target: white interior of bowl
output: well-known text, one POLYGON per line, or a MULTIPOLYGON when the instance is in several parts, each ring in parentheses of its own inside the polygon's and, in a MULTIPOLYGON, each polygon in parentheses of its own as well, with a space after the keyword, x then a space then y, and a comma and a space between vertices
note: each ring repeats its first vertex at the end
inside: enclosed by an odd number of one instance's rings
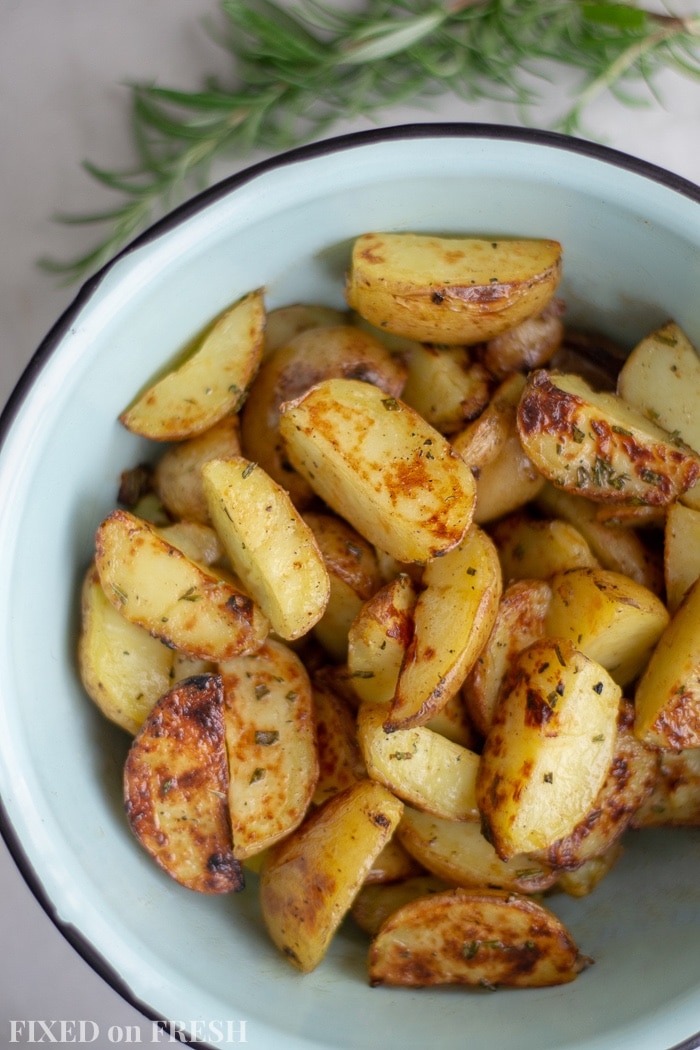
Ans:
POLYGON ((700 838, 695 831, 667 831, 633 837, 618 868, 587 900, 554 899, 551 906, 568 923, 581 948, 597 960, 574 984, 555 989, 491 994, 452 989, 411 992, 367 987, 365 940, 346 923, 317 972, 301 977, 270 946, 259 922, 253 876, 247 892, 223 899, 202 898, 179 887, 160 872, 133 841, 122 814, 120 776, 127 740, 95 711, 80 689, 75 667, 78 591, 98 520, 114 506, 120 470, 142 458, 146 447, 119 427, 116 416, 142 385, 222 308, 253 287, 266 286, 269 306, 302 300, 342 305, 342 278, 351 238, 373 228, 554 237, 565 246, 565 276, 561 291, 574 318, 593 323, 630 345, 653 326, 672 316, 700 343, 700 211, 698 200, 603 152, 527 135, 431 128, 427 141, 405 131, 335 143, 259 169, 116 261, 55 333, 7 418, 0 464, 1 637, 0 788, 11 835, 68 935, 109 963, 112 978, 148 1012, 218 1041, 214 1024, 245 1021, 247 1043, 256 1050, 322 1047, 379 1050, 432 1046, 532 1050, 661 1050, 690 1037, 700 1026, 700 838))

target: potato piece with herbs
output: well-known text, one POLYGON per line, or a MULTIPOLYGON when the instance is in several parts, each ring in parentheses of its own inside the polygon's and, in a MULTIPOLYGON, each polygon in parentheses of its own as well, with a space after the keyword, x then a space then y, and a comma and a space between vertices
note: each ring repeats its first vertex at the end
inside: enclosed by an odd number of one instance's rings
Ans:
POLYGON ((558 285, 561 271, 561 244, 552 240, 487 239, 431 236, 422 234, 369 232, 357 238, 353 246, 350 271, 346 283, 346 297, 349 305, 374 326, 420 342, 473 345, 490 339, 541 312, 552 298, 558 285))
POLYGON ((154 471, 154 488, 171 517, 207 525, 211 523, 202 484, 201 469, 204 463, 211 459, 219 459, 240 455, 240 425, 238 416, 232 413, 201 434, 186 441, 179 442, 169 447, 156 463, 154 471))
POLYGON ((218 675, 201 675, 180 682, 158 701, 132 742, 124 768, 124 789, 126 812, 130 826, 140 843, 166 872, 183 886, 204 893, 225 893, 243 889, 243 878, 239 864, 233 855, 231 833, 227 804, 228 776, 224 731, 222 682, 218 675))
POLYGON ((687 593, 662 635, 637 685, 634 698, 636 711, 635 732, 639 740, 648 746, 678 750, 700 746, 700 581, 696 581, 687 593))
POLYGON ((607 775, 614 755, 621 690, 603 667, 583 654, 565 639, 544 639, 532 644, 515 658, 504 681, 491 726, 483 748, 477 782, 477 795, 484 831, 501 859, 546 848, 570 833, 591 809, 607 775))
POLYGON ((415 987, 454 984, 493 988, 501 986, 520 987, 546 987, 570 982, 592 962, 579 951, 567 929, 551 911, 533 900, 513 894, 494 891, 471 891, 457 888, 419 898, 404 905, 385 922, 372 942, 369 958, 370 985, 393 985, 415 987))
POLYGON ((478 820, 475 788, 479 757, 476 753, 453 742, 424 726, 387 733, 384 728, 386 710, 383 705, 362 703, 357 716, 358 739, 369 776, 390 789, 395 795, 412 805, 447 820, 478 820))
POLYGON ((416 589, 408 575, 401 574, 380 588, 360 609, 349 629, 347 663, 353 687, 361 701, 388 704, 394 695, 402 663, 414 630, 413 612, 417 598, 416 589))
POLYGON ((126 511, 115 510, 102 522, 97 531, 95 564, 106 596, 124 617, 147 630, 154 636, 194 657, 215 661, 253 651, 261 645, 268 633, 268 622, 253 600, 230 581, 203 568, 161 537, 153 527, 126 511))
POLYGON ((376 858, 393 833, 403 810, 403 804, 384 787, 369 780, 364 780, 332 798, 308 817, 301 827, 268 851, 260 873, 260 897, 263 920, 272 939, 288 961, 303 972, 310 972, 321 962, 338 927, 350 908, 376 858))
POLYGON ((238 859, 243 860, 267 848, 296 828, 303 820, 314 793, 319 774, 312 693, 308 676, 299 658, 283 643, 270 639, 256 653, 220 663, 218 669, 222 679, 224 695, 224 721, 229 767, 228 803, 233 837, 233 852, 238 859))
POLYGON ((687 592, 700 575, 700 511, 685 506, 681 503, 674 503, 668 509, 664 530, 664 571, 666 586, 666 601, 670 612, 675 612, 687 592))
POLYGON ((497 547, 505 580, 528 579, 546 580, 555 574, 571 569, 584 567, 591 568, 599 565, 584 537, 575 526, 561 519, 539 519, 521 511, 502 519, 494 524, 490 532, 497 547))
POLYGON ((635 828, 666 827, 700 827, 700 749, 695 747, 676 751, 658 751, 654 785, 650 793, 633 816, 631 826, 635 828))
POLYGON ((288 495, 262 468, 242 457, 210 460, 202 466, 203 488, 210 516, 234 571, 269 621, 273 631, 286 641, 306 635, 322 616, 329 601, 330 582, 323 558, 313 533, 294 506, 288 495))
POLYGON ((447 440, 408 406, 369 383, 348 379, 329 379, 318 384, 304 396, 282 406, 280 428, 292 465, 307 479, 319 496, 371 543, 401 562, 424 562, 459 545, 471 522, 475 496, 474 479, 468 467, 452 450, 447 440))
POLYGON ((312 801, 318 805, 368 776, 357 738, 355 714, 344 698, 337 693, 320 674, 312 678, 312 691, 319 774, 312 801))
POLYGON ((343 326, 349 322, 347 312, 320 304, 294 303, 267 311, 264 338, 264 357, 285 346, 301 333, 311 329, 322 329, 343 326))
POLYGON ((247 295, 218 317, 195 343, 184 361, 148 388, 119 417, 122 424, 132 432, 155 441, 180 441, 202 433, 239 408, 260 363, 262 353, 265 313, 262 290, 247 295))
POLYGON ((473 360, 467 347, 448 347, 417 343, 402 355, 407 364, 407 376, 402 395, 403 400, 421 414, 424 419, 442 433, 449 434, 454 433, 464 426, 465 421, 475 418, 488 405, 492 380, 485 366, 473 360))
POLYGON ((649 590, 622 574, 599 568, 573 568, 550 578, 552 596, 546 617, 545 632, 549 636, 566 638, 580 650, 606 668, 614 680, 623 687, 629 685, 644 669, 670 618, 665 605, 649 590))
POLYGON ((430 874, 420 873, 388 883, 365 884, 356 897, 351 909, 353 918, 360 928, 371 937, 376 936, 384 922, 402 906, 417 898, 444 891, 453 888, 442 879, 430 874))
POLYGON ((542 892, 554 884, 558 874, 540 859, 533 859, 529 854, 518 854, 505 861, 499 858, 494 848, 484 837, 479 822, 460 822, 442 819, 407 805, 396 833, 398 839, 409 853, 428 871, 454 885, 475 888, 489 887, 530 894, 542 892))
POLYGON ((81 596, 81 624, 78 647, 78 659, 81 681, 87 693, 106 717, 132 735, 138 731, 157 700, 170 688, 174 655, 172 650, 142 627, 127 621, 106 598, 93 564, 84 578, 81 596))
POLYGON ((553 299, 539 315, 529 318, 500 335, 488 341, 481 356, 482 362, 493 376, 504 380, 512 371, 525 372, 547 365, 561 345, 564 334, 563 314, 565 305, 561 299, 553 299))
POLYGON ((615 394, 595 391, 580 377, 537 370, 529 376, 518 410, 518 430, 525 451, 540 472, 555 486, 597 502, 624 503, 633 502, 664 507, 692 487, 700 475, 700 457, 615 394))
POLYGON ((423 575, 423 586, 413 611, 414 632, 405 654, 396 689, 388 710, 385 725, 388 732, 424 724, 434 718, 451 697, 459 690, 487 640, 494 624, 502 591, 501 573, 495 546, 486 533, 477 526, 473 526, 458 547, 428 564, 423 575))

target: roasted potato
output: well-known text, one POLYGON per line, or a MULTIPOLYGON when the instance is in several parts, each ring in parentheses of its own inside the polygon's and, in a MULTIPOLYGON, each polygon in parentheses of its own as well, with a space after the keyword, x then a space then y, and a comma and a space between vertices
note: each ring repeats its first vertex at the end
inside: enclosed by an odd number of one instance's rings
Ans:
POLYGON ((334 796, 310 815, 300 828, 267 852, 260 874, 260 896, 263 920, 273 941, 291 963, 303 972, 310 972, 320 963, 341 921, 347 913, 375 859, 391 836, 401 816, 403 804, 381 785, 365 779, 334 796))
POLYGON ((668 508, 664 529, 664 572, 666 591, 666 604, 671 613, 675 612, 687 592, 700 575, 700 511, 685 506, 677 501, 668 508))
POLYGON ((429 874, 421 873, 387 883, 365 883, 355 899, 351 908, 352 917, 360 928, 371 937, 376 936, 384 922, 403 905, 415 899, 452 888, 448 883, 436 876, 429 874))
POLYGON ((222 680, 216 675, 203 675, 181 681, 158 701, 132 741, 124 769, 124 791, 127 819, 139 842, 168 874, 185 887, 204 893, 224 893, 243 889, 244 882, 240 866, 233 854, 231 830, 227 804, 228 776, 224 729, 222 680))
POLYGON ((355 714, 343 697, 338 694, 321 675, 315 675, 312 680, 312 691, 319 774, 313 798, 314 804, 318 805, 368 776, 357 736, 355 714))
POLYGON ((569 983, 592 962, 580 952, 569 932, 553 913, 534 900, 511 893, 484 890, 472 891, 457 888, 418 898, 404 905, 386 920, 372 942, 369 959, 369 984, 421 987, 443 984, 458 984, 494 988, 501 986, 522 987, 541 987, 569 983))
POLYGON ((242 860, 264 850, 294 830, 302 821, 313 797, 319 774, 312 692, 308 676, 299 658, 283 643, 269 638, 256 653, 222 662, 218 667, 223 685, 225 734, 229 765, 228 799, 235 857, 242 860))
POLYGON ((700 748, 690 748, 677 751, 662 750, 656 753, 657 760, 654 783, 651 791, 632 817, 631 826, 635 828, 666 827, 700 827, 700 748))
POLYGON ((303 397, 283 405, 280 426, 291 463, 307 479, 319 496, 370 542, 402 562, 423 562, 458 545, 472 521, 475 493, 473 476, 464 461, 453 453, 446 439, 426 423, 413 409, 369 383, 348 379, 333 379, 319 383, 303 397))
POLYGON ((700 458, 688 448, 681 445, 671 433, 662 429, 618 396, 608 392, 595 392, 580 376, 556 374, 538 370, 530 374, 518 408, 518 431, 525 451, 542 475, 554 485, 576 495, 582 495, 595 502, 638 503, 663 507, 692 487, 700 474, 700 458))
POLYGON ((498 550, 504 579, 510 581, 521 579, 535 579, 546 580, 555 574, 571 569, 583 567, 591 568, 599 565, 588 544, 579 530, 568 522, 558 518, 548 519, 536 518, 526 512, 520 511, 506 517, 495 523, 490 531, 498 550))
POLYGON ((617 719, 622 690, 601 665, 587 657, 565 639, 544 639, 533 643, 513 660, 505 679, 482 753, 477 779, 477 798, 484 831, 502 859, 543 849, 570 833, 589 812, 610 769, 617 737, 617 719))
POLYGON ((562 251, 558 242, 550 240, 486 240, 472 238, 440 237, 409 233, 372 233, 355 238, 350 269, 346 284, 346 297, 350 306, 375 326, 421 342, 470 345, 486 341, 542 311, 554 295, 560 279, 562 251))
POLYGON ((564 336, 563 316, 565 305, 563 301, 555 298, 550 301, 541 314, 529 318, 498 336, 488 341, 481 355, 481 361, 492 375, 499 379, 505 379, 512 371, 525 372, 547 365, 560 347, 564 336))
POLYGON ((268 632, 268 622, 251 598, 231 582, 203 568, 157 534, 154 528, 126 511, 114 510, 97 529, 95 563, 105 595, 124 617, 147 630, 154 636, 192 656, 215 661, 253 651, 261 645, 268 632))
POLYGON ((293 640, 306 634, 322 617, 329 600, 330 582, 323 558, 313 533, 294 506, 288 495, 262 468, 242 457, 210 460, 202 466, 202 481, 209 514, 235 572, 268 620, 273 631, 285 640, 293 640))
POLYGON ((486 368, 472 358, 467 347, 446 347, 425 343, 415 343, 402 356, 407 366, 407 376, 401 397, 429 423, 443 434, 451 434, 463 427, 465 422, 478 416, 488 404, 493 382, 486 368))
POLYGON ((241 454, 239 415, 232 413, 198 436, 171 445, 157 461, 154 471, 154 487, 162 503, 173 519, 210 525, 210 518, 202 485, 201 468, 207 460, 233 457, 241 454))
POLYGON ((244 297, 218 317, 191 349, 184 362, 149 387, 119 417, 122 424, 130 431, 155 441, 180 441, 202 433, 239 408, 261 361, 265 316, 263 292, 258 290, 244 297))
POLYGON ((408 574, 401 574, 383 586, 361 607, 349 628, 347 662, 354 690, 361 700, 388 705, 394 695, 404 657, 414 631, 413 612, 417 599, 416 590, 408 574))

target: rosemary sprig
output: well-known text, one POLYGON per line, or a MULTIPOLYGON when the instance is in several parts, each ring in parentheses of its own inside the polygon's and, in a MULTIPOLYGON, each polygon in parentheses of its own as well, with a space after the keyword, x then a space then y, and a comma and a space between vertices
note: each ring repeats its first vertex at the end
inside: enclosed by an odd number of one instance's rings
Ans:
POLYGON ((321 0, 303 0, 300 8, 284 6, 283 0, 221 0, 226 30, 217 37, 232 59, 231 85, 210 78, 199 91, 189 92, 140 83, 130 85, 136 164, 131 170, 113 172, 86 162, 86 172, 121 198, 117 206, 96 214, 58 217, 61 222, 102 225, 106 231, 94 249, 67 263, 44 258, 39 264, 69 281, 81 279, 112 257, 130 238, 208 181, 213 160, 225 156, 247 157, 257 150, 276 152, 322 136, 340 117, 372 116, 384 108, 449 92, 470 102, 486 98, 510 102, 526 109, 537 101, 532 86, 533 74, 543 76, 548 63, 572 67, 581 73, 578 97, 554 126, 570 134, 582 134, 583 115, 597 96, 609 90, 624 104, 640 103, 626 88, 641 81, 653 95, 656 74, 669 67, 697 80, 700 76, 700 14, 685 18, 647 11, 625 0, 366 0, 361 11, 329 10, 321 0))

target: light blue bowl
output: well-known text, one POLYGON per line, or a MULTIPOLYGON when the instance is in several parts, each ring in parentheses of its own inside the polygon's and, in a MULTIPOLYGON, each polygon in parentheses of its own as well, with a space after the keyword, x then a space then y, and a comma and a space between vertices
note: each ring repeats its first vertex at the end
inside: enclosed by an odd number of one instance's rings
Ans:
POLYGON ((316 973, 301 977, 279 956, 260 927, 255 890, 223 899, 202 898, 182 889, 160 872, 133 840, 122 813, 120 771, 127 741, 86 700, 77 678, 75 657, 79 582, 91 552, 94 527, 114 503, 120 470, 141 460, 145 447, 115 421, 136 390, 219 310, 250 289, 266 285, 270 307, 300 300, 342 305, 342 279, 352 237, 371 228, 559 238, 565 249, 564 295, 571 319, 602 329, 628 345, 671 316, 700 344, 700 190, 679 178, 610 150, 545 133, 484 126, 427 125, 404 127, 337 139, 284 155, 225 181, 158 225, 89 283, 41 346, 3 414, 0 459, 0 638, 0 786, 5 836, 27 880, 67 937, 100 973, 148 1016, 182 1024, 207 1046, 227 1045, 223 1037, 245 1033, 250 1050, 418 1050, 439 1045, 440 1050, 657 1050, 700 1043, 700 832, 675 830, 631 836, 623 859, 610 877, 586 900, 556 899, 552 905, 596 964, 564 988, 483 994, 456 989, 421 991, 369 989, 365 974, 366 942, 347 924, 316 973))

